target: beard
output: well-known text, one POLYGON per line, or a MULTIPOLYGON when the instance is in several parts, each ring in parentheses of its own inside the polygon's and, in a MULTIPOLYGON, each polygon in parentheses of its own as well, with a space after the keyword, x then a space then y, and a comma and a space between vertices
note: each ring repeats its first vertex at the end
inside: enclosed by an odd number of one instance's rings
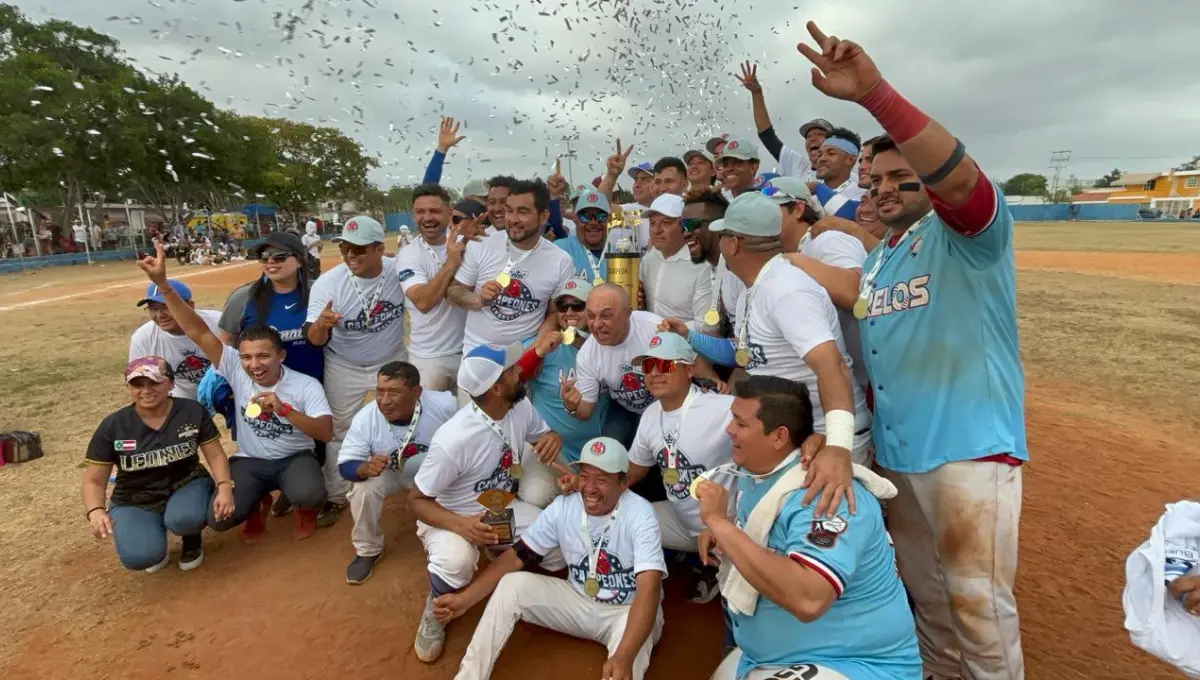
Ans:
POLYGON ((528 395, 527 389, 525 383, 519 383, 512 393, 509 399, 511 405, 515 405, 524 400, 528 395))

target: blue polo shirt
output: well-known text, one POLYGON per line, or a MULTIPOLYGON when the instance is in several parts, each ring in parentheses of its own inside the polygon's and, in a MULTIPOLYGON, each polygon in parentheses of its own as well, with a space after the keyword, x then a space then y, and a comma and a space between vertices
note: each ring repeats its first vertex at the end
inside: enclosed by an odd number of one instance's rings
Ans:
MULTIPOLYGON (((555 244, 570 256, 573 264, 574 275, 590 282, 595 278, 589 258, 589 251, 579 239, 577 235, 556 240, 555 244)), ((591 252, 591 257, 599 261, 599 276, 606 279, 607 273, 607 258, 601 259, 604 254, 604 246, 599 249, 591 252)))

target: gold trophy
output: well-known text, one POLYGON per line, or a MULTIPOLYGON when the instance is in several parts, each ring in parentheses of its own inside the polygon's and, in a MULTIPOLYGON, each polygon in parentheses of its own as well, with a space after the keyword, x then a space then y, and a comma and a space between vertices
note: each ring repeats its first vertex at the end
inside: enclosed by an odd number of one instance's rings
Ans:
POLYGON ((620 205, 615 205, 611 213, 608 228, 610 232, 615 229, 628 229, 629 235, 618 238, 615 243, 610 240, 608 244, 609 251, 607 255, 606 282, 622 286, 629 296, 632 307, 636 309, 638 305, 640 281, 639 274, 641 251, 640 245, 637 241, 639 227, 641 220, 641 214, 631 217, 625 214, 620 205))
POLYGON ((485 491, 477 498, 477 502, 487 510, 482 519, 483 523, 491 527, 498 540, 498 545, 511 545, 514 541, 514 513, 512 509, 507 507, 515 497, 512 493, 499 489, 492 488, 485 491))

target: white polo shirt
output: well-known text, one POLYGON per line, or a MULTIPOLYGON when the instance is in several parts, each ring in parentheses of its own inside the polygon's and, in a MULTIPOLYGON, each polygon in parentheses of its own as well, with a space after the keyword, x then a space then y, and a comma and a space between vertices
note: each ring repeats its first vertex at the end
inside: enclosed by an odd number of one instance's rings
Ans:
POLYGON ((639 271, 645 291, 648 309, 661 317, 682 319, 692 330, 704 330, 706 326, 703 319, 712 302, 712 283, 710 279, 710 268, 706 262, 692 263, 689 249, 684 245, 671 256, 666 256, 656 248, 652 248, 643 256, 639 271))

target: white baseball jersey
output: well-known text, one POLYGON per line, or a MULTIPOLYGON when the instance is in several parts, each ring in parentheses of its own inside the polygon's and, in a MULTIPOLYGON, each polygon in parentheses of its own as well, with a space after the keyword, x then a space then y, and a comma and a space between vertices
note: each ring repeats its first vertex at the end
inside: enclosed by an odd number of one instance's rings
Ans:
POLYGON ((607 390, 614 401, 633 413, 642 413, 654 400, 645 387, 644 376, 635 370, 631 362, 634 357, 644 354, 649 348, 649 341, 656 333, 662 318, 650 312, 632 311, 628 335, 620 344, 610 346, 600 345, 593 335, 589 337, 581 348, 576 359, 576 386, 585 402, 596 404, 602 389, 607 390))
MULTIPOLYGON (((457 354, 462 351, 467 311, 455 307, 444 299, 427 314, 412 306, 409 311, 411 327, 408 352, 413 356, 423 358, 434 358, 457 354)), ((396 264, 402 289, 406 293, 414 286, 426 284, 435 277, 446 261, 446 244, 430 246, 419 236, 398 253, 396 264)))
POLYGON ((385 418, 374 401, 362 408, 355 416, 338 452, 337 461, 339 465, 349 461, 367 461, 371 455, 394 455, 401 466, 407 460, 427 451, 436 431, 458 411, 457 398, 448 393, 429 390, 423 390, 419 399, 421 406, 420 416, 416 423, 416 429, 411 438, 407 436, 411 425, 394 425, 385 418), (407 440, 407 444, 403 451, 398 451, 399 445, 407 440))
MULTIPOLYGON (((195 399, 198 385, 211 362, 201 349, 186 335, 173 335, 163 330, 153 321, 148 321, 138 328, 131 336, 129 350, 129 361, 144 356, 160 356, 172 367, 175 377, 175 386, 171 392, 172 396, 184 398, 195 399)), ((221 312, 214 310, 196 310, 197 314, 203 319, 213 334, 218 335, 221 312)))
POLYGON ((333 301, 333 311, 342 315, 342 319, 332 331, 325 350, 356 366, 375 366, 392 359, 396 354, 396 347, 403 347, 405 297, 398 277, 394 258, 383 257, 383 271, 377 278, 365 279, 352 275, 346 264, 340 264, 317 279, 310 292, 306 323, 315 323, 328 302, 333 301))
POLYGON ((275 413, 262 412, 257 418, 248 418, 244 412, 251 398, 262 392, 274 392, 279 400, 292 405, 294 409, 311 418, 333 415, 321 384, 313 378, 282 366, 282 377, 273 387, 258 386, 243 368, 238 350, 225 345, 218 371, 227 381, 231 387, 238 416, 238 450, 234 456, 273 460, 287 458, 299 452, 313 450, 316 442, 286 419, 275 413))

